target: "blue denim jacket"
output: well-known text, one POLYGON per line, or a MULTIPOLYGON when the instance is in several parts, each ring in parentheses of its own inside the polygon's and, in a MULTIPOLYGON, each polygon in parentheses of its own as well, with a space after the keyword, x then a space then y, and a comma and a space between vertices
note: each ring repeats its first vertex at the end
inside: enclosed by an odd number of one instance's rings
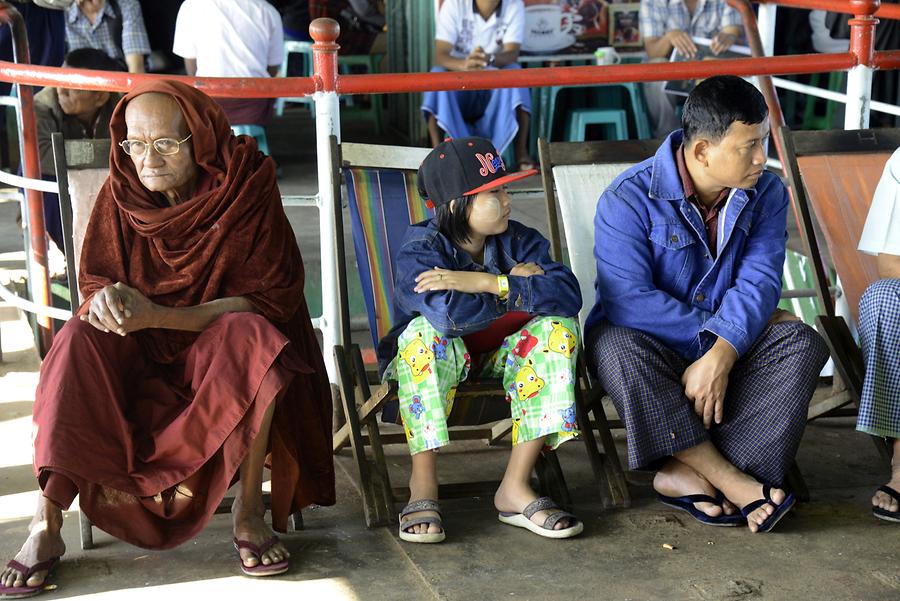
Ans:
POLYGON ((433 219, 409 227, 394 262, 395 279, 394 298, 394 327, 378 344, 377 355, 381 374, 397 353, 397 338, 415 317, 422 314, 438 330, 450 337, 459 337, 485 328, 508 311, 520 311, 536 315, 575 316, 581 308, 582 300, 578 282, 569 268, 550 259, 548 242, 538 231, 511 220, 505 233, 488 237, 485 243, 484 266, 474 262, 469 254, 453 245, 439 230, 433 219), (543 269, 544 275, 531 277, 509 276, 509 292, 505 301, 500 301, 497 295, 485 293, 476 294, 448 291, 415 292, 415 278, 421 273, 437 267, 458 271, 476 271, 507 275, 516 264, 534 262, 543 269))
POLYGON ((615 325, 636 329, 653 336, 690 361, 698 359, 721 336, 742 356, 759 336, 776 308, 781 292, 781 277, 785 254, 788 192, 777 176, 765 171, 752 189, 735 189, 719 215, 718 256, 713 259, 707 245, 706 231, 697 209, 685 197, 674 154, 683 140, 681 130, 672 132, 653 157, 622 173, 600 197, 595 215, 596 301, 586 323, 587 331, 605 318, 615 325))

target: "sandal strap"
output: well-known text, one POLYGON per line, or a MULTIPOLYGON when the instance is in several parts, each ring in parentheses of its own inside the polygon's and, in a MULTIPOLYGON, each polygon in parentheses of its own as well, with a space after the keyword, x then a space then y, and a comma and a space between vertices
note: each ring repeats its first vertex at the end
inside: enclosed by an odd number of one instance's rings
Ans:
POLYGON ((886 494, 891 497, 899 503, 900 503, 900 492, 899 492, 891 487, 885 485, 879 487, 878 491, 886 494))
POLYGON ((720 492, 716 497, 714 497, 704 494, 697 494, 685 495, 680 498, 692 503, 709 503, 715 505, 721 505, 724 498, 720 492))
POLYGON ((441 515, 441 511, 438 502, 430 499, 423 499, 411 502, 404 507, 400 514, 400 519, 409 514, 424 511, 433 511, 441 515))
POLYGON ((242 540, 235 538, 233 539, 233 543, 239 550, 242 549, 249 550, 257 559, 261 561, 262 555, 266 552, 279 541, 278 537, 273 535, 272 537, 265 541, 262 545, 258 546, 246 540, 242 540))
POLYGON ((526 506, 522 511, 522 513, 526 518, 531 519, 532 516, 539 511, 555 509, 559 509, 559 507, 555 501, 549 497, 540 497, 526 506))
POLYGON ((37 563, 29 567, 13 559, 7 563, 7 567, 11 568, 23 574, 23 579, 27 581, 34 573, 45 570, 49 570, 54 565, 58 558, 52 558, 47 560, 37 563))
POLYGON ((569 519, 573 521, 577 521, 577 517, 570 513, 565 511, 558 511, 553 513, 545 519, 542 528, 549 530, 553 530, 558 522, 564 519, 569 519))
POLYGON ((778 508, 780 504, 774 501, 771 497, 771 487, 767 484, 763 484, 763 498, 759 499, 748 504, 741 508, 741 514, 745 517, 757 509, 767 504, 771 504, 774 508, 778 508))
POLYGON ((412 518, 405 520, 401 520, 400 525, 400 529, 404 531, 413 526, 424 524, 435 525, 443 529, 442 520, 435 516, 423 516, 425 517, 412 518))

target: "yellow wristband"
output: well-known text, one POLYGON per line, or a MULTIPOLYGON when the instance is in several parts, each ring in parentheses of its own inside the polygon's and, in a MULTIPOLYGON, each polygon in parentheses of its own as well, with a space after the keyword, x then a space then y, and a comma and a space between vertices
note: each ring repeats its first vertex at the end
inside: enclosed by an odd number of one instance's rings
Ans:
POLYGON ((508 295, 509 291, 509 283, 508 279, 506 275, 498 275, 497 278, 499 294, 498 295, 501 300, 505 300, 508 295))

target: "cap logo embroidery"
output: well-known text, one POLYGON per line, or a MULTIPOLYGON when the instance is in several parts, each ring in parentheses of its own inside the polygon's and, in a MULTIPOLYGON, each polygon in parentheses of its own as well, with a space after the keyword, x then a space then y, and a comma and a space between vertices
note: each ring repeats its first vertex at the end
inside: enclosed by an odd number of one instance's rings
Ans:
POLYGON ((476 157, 480 162, 482 166, 479 172, 482 177, 486 177, 490 174, 495 174, 498 170, 503 168, 502 158, 498 156, 495 157, 492 153, 487 153, 483 155, 480 153, 476 153, 476 157))

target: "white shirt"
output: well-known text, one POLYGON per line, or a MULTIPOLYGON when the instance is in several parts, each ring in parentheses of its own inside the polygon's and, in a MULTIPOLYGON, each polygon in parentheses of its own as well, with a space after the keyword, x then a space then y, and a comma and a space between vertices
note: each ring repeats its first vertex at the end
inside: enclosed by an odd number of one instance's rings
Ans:
POLYGON ((857 249, 870 255, 887 254, 900 256, 900 149, 897 149, 888 161, 878 185, 870 207, 865 226, 857 249))
POLYGON ((456 58, 465 58, 479 45, 487 55, 500 52, 506 43, 522 44, 524 38, 525 20, 524 0, 502 0, 499 10, 494 12, 486 21, 474 8, 475 0, 444 0, 437 17, 435 39, 447 42, 453 45, 450 55, 456 58))
POLYGON ((283 34, 281 17, 275 8, 264 0, 185 0, 181 6, 177 17, 174 37, 173 52, 181 57, 197 61, 197 77, 268 77, 267 67, 280 65, 283 59, 283 34))

